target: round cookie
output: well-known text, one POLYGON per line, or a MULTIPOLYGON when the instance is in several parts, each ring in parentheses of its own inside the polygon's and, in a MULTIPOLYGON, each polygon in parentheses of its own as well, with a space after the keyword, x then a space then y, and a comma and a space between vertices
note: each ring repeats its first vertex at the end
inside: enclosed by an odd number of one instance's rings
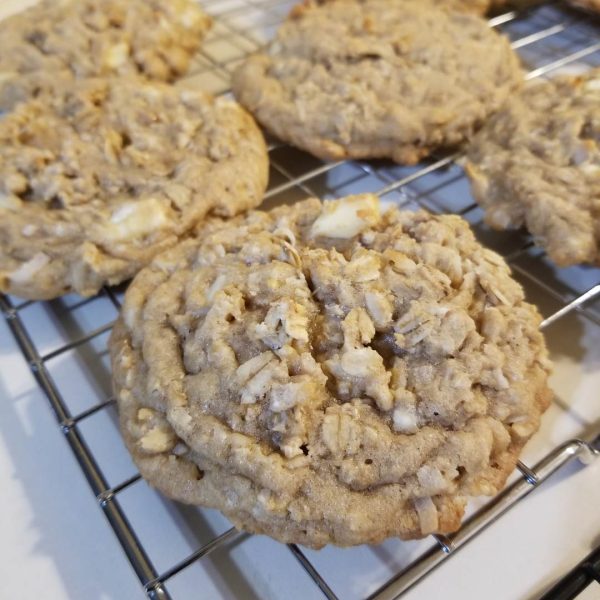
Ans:
POLYGON ((544 248, 552 260, 561 267, 581 263, 600 263, 600 69, 594 69, 580 77, 561 76, 549 81, 538 81, 529 85, 519 94, 514 95, 499 112, 490 119, 474 139, 468 151, 466 169, 471 181, 473 194, 485 211, 485 222, 498 229, 526 227, 533 236, 535 243, 544 248))
POLYGON ((167 495, 181 501, 220 509, 238 528, 313 547, 381 542, 385 537, 417 538, 433 532, 451 532, 459 527, 467 495, 496 493, 514 468, 520 449, 536 429, 549 400, 546 351, 536 309, 525 301, 502 258, 478 245, 467 223, 458 217, 390 209, 381 215, 377 197, 364 194, 322 204, 315 198, 268 212, 254 211, 225 223, 212 221, 199 234, 167 252, 138 274, 129 288, 109 345, 122 430, 128 447, 144 478, 167 495))
POLYGON ((268 178, 268 158, 264 138, 251 117, 235 102, 196 91, 131 77, 111 80, 96 79, 82 80, 57 94, 21 103, 0 121, 0 291, 32 299, 49 299, 71 291, 92 296, 103 284, 115 284, 132 276, 157 253, 173 245, 209 212, 229 216, 260 204, 268 178))
POLYGON ((460 144, 488 117, 523 80, 518 61, 506 39, 489 28, 486 22, 475 16, 434 7, 430 2, 390 2, 386 0, 334 0, 321 5, 308 2, 294 9, 266 50, 247 59, 234 74, 233 89, 236 96, 268 130, 280 138, 325 159, 389 157, 398 162, 412 164, 435 149, 460 144))
POLYGON ((0 22, 0 110, 12 108, 17 102, 36 96, 42 90, 58 90, 73 76, 82 77, 141 74, 153 79, 171 81, 186 72, 191 58, 198 48, 211 23, 210 18, 204 14, 197 3, 191 0, 59 0, 43 0, 38 4, 14 16, 0 22))

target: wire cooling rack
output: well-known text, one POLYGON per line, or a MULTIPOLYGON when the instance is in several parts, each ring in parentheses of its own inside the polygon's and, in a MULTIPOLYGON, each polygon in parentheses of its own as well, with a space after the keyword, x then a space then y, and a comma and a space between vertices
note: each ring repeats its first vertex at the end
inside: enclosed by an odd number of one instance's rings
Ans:
MULTIPOLYGON (((173 551, 172 562, 156 561, 152 555, 158 542, 142 534, 126 493, 137 485, 144 485, 115 435, 116 411, 111 393, 105 344, 124 292, 124 287, 105 290, 96 298, 85 300, 71 296, 51 302, 24 302, 0 295, 0 306, 26 360, 53 408, 56 418, 104 513, 149 598, 158 599, 189 597, 193 590, 171 582, 194 563, 249 536, 234 529, 212 511, 177 509, 175 522, 185 522, 187 529, 199 529, 195 550, 180 557, 173 551), (112 437, 102 429, 108 422, 112 437)), ((588 326, 600 332, 600 269, 580 267, 557 270, 523 233, 493 233, 482 224, 482 212, 473 201, 457 155, 435 157, 415 167, 403 167, 381 161, 324 163, 300 151, 270 140, 271 180, 263 207, 293 202, 310 194, 323 198, 368 191, 406 207, 457 213, 469 220, 481 241, 504 256, 532 300, 537 302, 546 317, 542 324, 551 339, 553 325, 578 313, 588 326)), ((371 581, 364 597, 380 600, 397 598, 557 471, 576 458, 585 462, 600 454, 600 430, 590 425, 600 417, 600 409, 583 421, 580 436, 560 444, 532 466, 520 462, 508 488, 472 513, 457 533, 449 536, 434 535, 411 553, 403 565, 384 574, 381 581, 371 581)), ((600 20, 557 3, 546 3, 529 10, 505 12, 491 19, 490 24, 507 34, 529 70, 528 78, 549 76, 560 70, 578 71, 600 65, 600 20)), ((245 56, 266 43, 294 3, 280 0, 205 0, 204 7, 217 21, 194 65, 189 81, 217 93, 228 93, 230 73, 245 56)), ((318 590, 330 600, 349 596, 334 589, 332 573, 318 565, 313 553, 291 544, 288 551, 316 585, 301 595, 311 599, 318 590)), ((561 411, 569 408, 558 397, 554 402, 561 411)), ((164 531, 174 525, 166 521, 156 526, 164 531)), ((287 553, 285 546, 276 545, 276 552, 287 553)), ((244 588, 237 588, 238 596, 244 597, 244 588)))

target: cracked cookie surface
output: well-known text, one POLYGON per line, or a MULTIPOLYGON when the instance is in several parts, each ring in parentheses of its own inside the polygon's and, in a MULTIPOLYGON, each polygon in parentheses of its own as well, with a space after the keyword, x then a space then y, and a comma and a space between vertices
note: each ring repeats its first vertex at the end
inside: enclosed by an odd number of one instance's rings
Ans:
POLYGON ((488 121, 469 147, 466 166, 475 198, 484 209, 486 222, 497 229, 526 227, 533 236, 536 243, 545 249, 552 260, 561 267, 585 262, 600 264, 600 68, 576 77, 562 76, 528 85, 520 94, 513 96, 499 112, 488 121))
POLYGON ((295 8, 265 51, 249 57, 234 73, 233 88, 235 95, 266 128, 281 139, 324 159, 387 157, 401 163, 415 163, 436 148, 459 145, 496 109, 523 79, 518 60, 506 39, 495 32, 480 17, 438 8, 427 2, 388 2, 384 0, 339 0, 320 4, 308 2, 295 8))
POLYGON ((198 48, 211 23, 211 19, 203 13, 198 4, 189 0, 43 0, 37 5, 0 22, 0 110, 9 109, 17 103, 37 95, 42 90, 58 90, 73 77, 85 77, 139 74, 155 80, 172 81, 186 72, 191 58, 198 48))
POLYGON ((138 274, 129 288, 109 345, 123 437, 143 476, 165 494, 178 500, 220 509, 238 528, 313 547, 380 542, 387 537, 416 538, 434 532, 451 532, 459 527, 467 495, 495 494, 514 467, 520 449, 538 427, 540 416, 549 401, 546 352, 536 309, 524 301, 522 290, 501 258, 477 243, 467 223, 458 217, 390 209, 382 215, 376 196, 363 195, 323 204, 314 198, 268 212, 255 211, 226 223, 210 221, 198 236, 167 252, 138 274))
POLYGON ((0 120, 0 291, 28 298, 47 299, 72 291, 91 296, 105 283, 115 284, 132 276, 158 252, 172 246, 210 212, 230 216, 260 204, 268 176, 268 158, 263 137, 252 118, 235 102, 222 98, 215 99, 203 92, 132 78, 82 80, 53 95, 19 104, 15 109, 0 120))

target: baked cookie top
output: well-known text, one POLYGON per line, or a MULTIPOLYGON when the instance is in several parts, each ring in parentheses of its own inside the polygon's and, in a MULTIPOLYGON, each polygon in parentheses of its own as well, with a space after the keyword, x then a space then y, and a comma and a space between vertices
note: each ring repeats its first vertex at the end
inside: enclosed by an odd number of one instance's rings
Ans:
POLYGON ((400 163, 414 163, 437 147, 454 146, 470 135, 522 80, 518 60, 506 39, 495 32, 480 18, 457 11, 451 12, 427 2, 389 2, 385 0, 337 0, 321 4, 308 2, 295 8, 266 50, 247 59, 234 74, 233 87, 235 95, 265 127, 280 138, 325 159, 389 157, 400 163))
POLYGON ((561 76, 549 81, 538 81, 529 85, 519 94, 514 95, 498 113, 490 119, 475 138, 468 151, 467 171, 471 179, 474 196, 486 211, 485 218, 490 225, 499 229, 526 227, 533 236, 536 243, 545 249, 552 260, 561 267, 581 263, 600 263, 600 68, 576 77, 561 76))
POLYGON ((130 77, 126 78, 81 80, 58 93, 22 103, 0 120, 0 291, 41 300, 72 291, 85 295, 94 294, 104 283, 116 283, 132 276, 159 251, 171 246, 209 212, 229 216, 260 204, 268 177, 268 158, 263 137, 251 117, 236 103, 223 98, 216 99, 201 92, 130 77))
POLYGON ((376 543, 389 536, 412 538, 458 528, 467 495, 496 493, 514 467, 520 449, 536 429, 548 401, 546 352, 536 309, 524 301, 523 292, 500 257, 477 243, 467 223, 458 217, 390 209, 382 215, 376 196, 362 195, 325 203, 312 199, 268 212, 253 212, 225 223, 212 221, 198 235, 161 256, 137 275, 129 289, 110 343, 115 386, 125 440, 144 477, 170 497, 219 509, 240 528, 311 546, 376 543))
POLYGON ((15 103, 37 95, 41 89, 60 89, 63 80, 76 76, 81 77, 141 74, 153 79, 170 81, 185 73, 192 55, 198 48, 212 22, 195 1, 187 0, 42 0, 38 5, 0 22, 0 110, 12 107, 15 103))

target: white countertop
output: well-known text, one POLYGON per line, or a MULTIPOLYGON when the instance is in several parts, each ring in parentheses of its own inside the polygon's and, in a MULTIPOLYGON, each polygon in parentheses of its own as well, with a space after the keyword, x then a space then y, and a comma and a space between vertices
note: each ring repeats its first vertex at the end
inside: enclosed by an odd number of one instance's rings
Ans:
POLYGON ((20 354, 4 321, 0 318, 0 582, 0 598, 20 599, 47 598, 132 599, 145 597, 133 572, 130 568, 115 537, 107 525, 45 398, 20 354))

